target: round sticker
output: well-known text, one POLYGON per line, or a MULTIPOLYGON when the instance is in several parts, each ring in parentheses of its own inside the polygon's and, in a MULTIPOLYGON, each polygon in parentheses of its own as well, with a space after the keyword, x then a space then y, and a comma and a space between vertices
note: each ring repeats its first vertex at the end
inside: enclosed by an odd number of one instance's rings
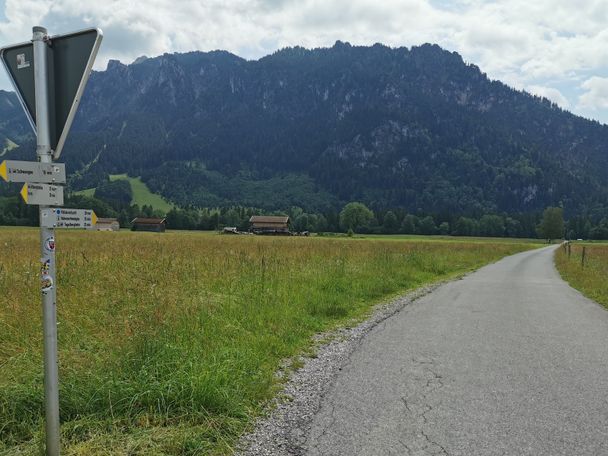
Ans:
POLYGON ((51 237, 47 238, 44 244, 46 251, 51 252, 55 250, 55 241, 54 237, 51 237))

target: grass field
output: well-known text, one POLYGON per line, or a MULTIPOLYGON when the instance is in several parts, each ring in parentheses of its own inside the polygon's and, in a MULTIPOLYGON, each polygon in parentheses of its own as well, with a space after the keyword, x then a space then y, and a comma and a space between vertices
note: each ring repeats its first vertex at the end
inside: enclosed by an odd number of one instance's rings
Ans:
POLYGON ((74 194, 79 195, 87 196, 88 197, 94 197, 95 192, 96 188, 91 188, 87 189, 81 190, 74 192, 74 194))
MULTIPOLYGON (((534 247, 532 243, 407 240, 366 240, 358 239, 233 237, 198 233, 62 232, 57 234, 58 296, 62 437, 65 455, 160 455, 229 454, 240 434, 248 427, 281 385, 275 374, 282 360, 311 349, 311 335, 364 317, 376 303, 423 284, 455 276, 512 253, 534 247)), ((0 454, 38 455, 43 441, 43 414, 40 305, 38 286, 39 253, 37 229, 0 229, 0 454)))
POLYGON ((556 252, 555 261, 558 270, 564 279, 573 287, 579 290, 588 297, 608 308, 608 244, 572 243, 569 257, 566 248, 561 248, 556 252), (585 262, 583 267, 582 260, 582 251, 584 246, 585 248, 585 262))
MULTIPOLYGON (((130 177, 126 174, 119 174, 115 175, 110 175, 110 181, 121 180, 126 180, 130 183, 133 194, 131 204, 137 204, 140 208, 144 205, 152 206, 155 210, 160 210, 166 213, 171 210, 173 206, 159 195, 151 192, 145 183, 139 178, 130 177)), ((75 193, 90 197, 94 196, 95 188, 91 188, 75 192, 75 193)))
POLYGON ((130 183, 133 193, 133 198, 131 204, 137 204, 140 208, 144 205, 152 206, 155 209, 167 212, 171 210, 173 206, 159 195, 151 192, 145 183, 138 177, 136 178, 130 177, 125 174, 121 174, 119 175, 110 175, 110 180, 112 181, 121 179, 126 180, 130 183))

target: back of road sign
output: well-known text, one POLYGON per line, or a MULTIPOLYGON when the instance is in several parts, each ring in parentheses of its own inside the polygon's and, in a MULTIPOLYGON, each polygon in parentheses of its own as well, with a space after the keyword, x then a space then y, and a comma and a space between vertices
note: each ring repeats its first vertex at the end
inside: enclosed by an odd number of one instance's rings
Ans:
MULTIPOLYGON (((89 29, 69 34, 50 37, 50 44, 47 48, 49 72, 48 84, 49 90, 51 144, 55 160, 59 157, 80 101, 103 35, 99 29, 89 29)), ((0 56, 5 66, 30 122, 35 131, 36 119, 35 106, 33 44, 28 42, 0 49, 0 56)))

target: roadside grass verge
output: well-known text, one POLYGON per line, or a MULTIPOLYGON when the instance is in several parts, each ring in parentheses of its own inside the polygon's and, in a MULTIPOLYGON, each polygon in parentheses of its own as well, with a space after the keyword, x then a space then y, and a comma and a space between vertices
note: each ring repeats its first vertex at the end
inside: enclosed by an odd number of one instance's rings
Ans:
POLYGON ((566 281, 573 287, 581 291, 584 295, 608 308, 608 244, 576 243, 571 243, 570 248, 570 258, 566 246, 556 250, 555 259, 556 266, 562 277, 566 281), (582 260, 582 255, 583 247, 585 247, 585 261, 583 267, 582 260))
MULTIPOLYGON (((364 317, 376 303, 416 287, 460 274, 535 245, 509 242, 446 242, 394 240, 337 240, 322 238, 271 238, 248 236, 213 236, 194 233, 61 232, 57 234, 60 395, 63 455, 161 455, 230 454, 236 441, 281 386, 275 375, 282 360, 303 352, 312 345, 311 336, 364 317)), ((37 230, 0 228, 0 454, 38 455, 44 443, 40 300, 38 289, 39 251, 37 230)))

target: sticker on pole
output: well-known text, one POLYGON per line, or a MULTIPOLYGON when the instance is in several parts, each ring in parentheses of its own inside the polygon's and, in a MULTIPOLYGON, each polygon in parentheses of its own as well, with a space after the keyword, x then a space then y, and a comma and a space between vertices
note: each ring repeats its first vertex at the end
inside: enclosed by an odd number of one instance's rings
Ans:
POLYGON ((53 280, 51 276, 49 275, 42 275, 41 278, 41 291, 44 295, 53 289, 53 280))
MULTIPOLYGON (((48 78, 50 111, 49 116, 51 131, 51 148, 54 152, 54 160, 59 157, 77 110, 104 34, 98 29, 87 29, 81 31, 49 37, 48 42, 48 63, 51 70, 48 78)), ((36 122, 34 78, 33 51, 33 43, 30 41, 0 49, 0 56, 30 123, 36 134, 36 122)))
POLYGON ((22 69, 30 67, 30 62, 26 59, 26 55, 24 54, 17 54, 16 58, 17 64, 17 69, 22 69))
POLYGON ((44 245, 45 251, 49 252, 50 253, 54 251, 55 249, 55 241, 54 237, 50 237, 45 240, 44 245))
POLYGON ((41 284, 41 290, 43 294, 45 294, 53 289, 53 279, 50 273, 50 268, 51 260, 42 258, 41 261, 41 268, 40 272, 41 284))

